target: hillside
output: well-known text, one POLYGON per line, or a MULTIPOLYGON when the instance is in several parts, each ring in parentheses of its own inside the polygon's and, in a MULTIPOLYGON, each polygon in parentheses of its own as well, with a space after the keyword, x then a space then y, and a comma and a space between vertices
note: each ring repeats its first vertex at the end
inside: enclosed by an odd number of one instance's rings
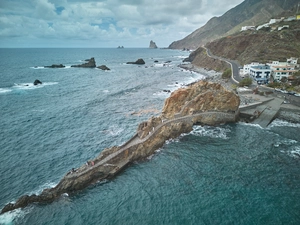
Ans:
POLYGON ((268 31, 264 30, 242 32, 238 34, 222 38, 206 44, 206 47, 210 50, 212 54, 226 58, 239 61, 240 64, 250 63, 254 61, 265 63, 271 60, 287 61, 285 60, 290 57, 295 57, 300 58, 300 21, 299 21, 286 22, 282 22, 276 25, 281 26, 288 24, 290 28, 279 31, 268 31))
MULTIPOLYGON (((290 29, 281 30, 281 31, 276 30, 271 32, 266 30, 240 32, 240 33, 222 38, 211 42, 205 45, 211 52, 214 55, 238 61, 241 65, 253 62, 259 62, 263 63, 275 60, 284 61, 288 58, 293 57, 300 58, 300 20, 296 21, 288 22, 282 22, 275 25, 278 26, 282 26, 288 24, 290 29)), ((193 65, 204 68, 211 69, 218 71, 222 71, 228 67, 227 63, 208 57, 204 48, 200 47, 197 50, 193 51, 185 61, 192 62, 193 65)))
POLYGON ((235 33, 240 30, 242 26, 249 26, 262 24, 267 22, 271 19, 289 10, 296 11, 296 7, 300 0, 245 0, 244 2, 228 11, 220 17, 214 17, 209 20, 204 26, 198 29, 186 37, 179 41, 175 41, 171 44, 170 44, 169 48, 174 49, 181 49, 186 48, 191 49, 195 49, 209 42, 220 38, 226 36, 231 35, 235 33))

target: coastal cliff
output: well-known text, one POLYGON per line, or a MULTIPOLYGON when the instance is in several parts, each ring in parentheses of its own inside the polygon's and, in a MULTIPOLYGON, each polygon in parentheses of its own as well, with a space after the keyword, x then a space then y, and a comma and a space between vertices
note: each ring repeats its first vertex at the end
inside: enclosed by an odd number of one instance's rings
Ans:
POLYGON ((137 129, 137 133, 129 140, 121 146, 116 146, 105 149, 95 158, 78 168, 67 172, 58 184, 54 188, 48 189, 44 189, 40 195, 25 195, 21 197, 14 203, 9 203, 2 209, 1 214, 18 208, 22 208, 32 203, 48 203, 52 202, 63 194, 72 194, 79 190, 81 190, 93 183, 114 177, 131 163, 145 158, 154 153, 154 151, 163 146, 166 140, 177 137, 183 133, 190 132, 194 124, 202 124, 215 125, 227 122, 236 122, 239 111, 238 109, 240 101, 237 95, 227 90, 219 84, 211 83, 205 81, 201 81, 184 88, 178 89, 172 93, 170 97, 166 99, 162 114, 157 117, 153 117, 139 125, 137 129))

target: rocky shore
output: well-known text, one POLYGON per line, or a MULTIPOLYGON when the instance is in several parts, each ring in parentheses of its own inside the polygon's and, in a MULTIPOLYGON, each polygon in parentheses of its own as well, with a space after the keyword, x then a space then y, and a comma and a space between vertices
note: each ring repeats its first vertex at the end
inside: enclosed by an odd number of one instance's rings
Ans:
POLYGON ((163 146, 166 140, 178 137, 180 135, 191 131, 194 124, 199 124, 216 125, 228 122, 236 122, 238 118, 240 101, 238 96, 233 92, 229 91, 219 84, 204 81, 200 81, 192 85, 177 90, 172 93, 170 97, 166 99, 161 115, 156 117, 152 117, 147 121, 141 123, 138 127, 136 134, 122 146, 116 146, 105 149, 95 158, 89 161, 78 168, 69 171, 54 188, 44 189, 40 195, 25 195, 21 197, 14 203, 9 203, 2 209, 1 214, 19 208, 23 208, 32 203, 50 203, 64 194, 73 194, 83 189, 93 183, 113 178, 128 165, 133 162, 144 159, 153 154, 155 150, 163 146))
MULTIPOLYGON (((217 72, 213 70, 207 70, 209 69, 199 67, 190 63, 186 63, 181 65, 178 67, 188 70, 202 74, 206 76, 205 80, 216 83, 220 84, 228 90, 235 91, 236 85, 234 85, 227 79, 222 79, 222 72, 217 72)), ((239 97, 241 106, 245 106, 251 104, 255 104, 267 100, 267 98, 277 98, 277 96, 270 94, 273 91, 270 91, 269 96, 262 96, 258 94, 253 93, 252 88, 241 88, 238 92, 239 97)), ((296 123, 300 123, 300 107, 290 104, 282 104, 276 118, 296 123)))

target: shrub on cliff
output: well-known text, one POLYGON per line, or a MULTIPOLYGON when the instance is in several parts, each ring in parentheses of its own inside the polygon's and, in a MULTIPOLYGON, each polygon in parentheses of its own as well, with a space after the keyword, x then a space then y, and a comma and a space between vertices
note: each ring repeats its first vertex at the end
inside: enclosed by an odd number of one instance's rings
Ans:
POLYGON ((229 79, 231 76, 232 72, 230 68, 228 68, 223 72, 222 77, 224 79, 229 79))
POLYGON ((248 86, 252 84, 252 79, 248 77, 249 78, 244 78, 243 80, 239 82, 239 86, 241 87, 246 86, 248 86))

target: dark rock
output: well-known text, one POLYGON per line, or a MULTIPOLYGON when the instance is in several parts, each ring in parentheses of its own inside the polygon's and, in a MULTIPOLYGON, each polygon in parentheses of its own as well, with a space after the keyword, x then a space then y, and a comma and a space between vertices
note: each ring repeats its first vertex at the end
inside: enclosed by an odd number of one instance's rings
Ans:
POLYGON ((171 61, 166 61, 165 63, 167 64, 173 62, 171 61))
POLYGON ((97 67, 99 69, 106 70, 110 70, 106 65, 102 65, 97 67))
POLYGON ((42 84, 42 82, 40 80, 36 79, 33 84, 36 85, 42 84))
POLYGON ((156 60, 153 62, 157 63, 160 61, 156 60))
POLYGON ((170 92, 172 91, 168 90, 163 90, 163 92, 171 93, 170 92))
POLYGON ((96 66, 95 60, 93 56, 92 58, 88 60, 88 62, 83 64, 77 65, 73 65, 70 67, 76 67, 91 68, 95 68, 96 66))
POLYGON ((145 61, 144 60, 140 58, 141 59, 136 60, 138 61, 132 62, 127 62, 127 64, 139 64, 140 65, 145 64, 145 61))
POLYGON ((151 40, 150 43, 149 48, 157 48, 157 47, 156 43, 151 40))
POLYGON ((44 68, 62 68, 66 67, 62 64, 53 64, 50 66, 44 66, 44 68))

